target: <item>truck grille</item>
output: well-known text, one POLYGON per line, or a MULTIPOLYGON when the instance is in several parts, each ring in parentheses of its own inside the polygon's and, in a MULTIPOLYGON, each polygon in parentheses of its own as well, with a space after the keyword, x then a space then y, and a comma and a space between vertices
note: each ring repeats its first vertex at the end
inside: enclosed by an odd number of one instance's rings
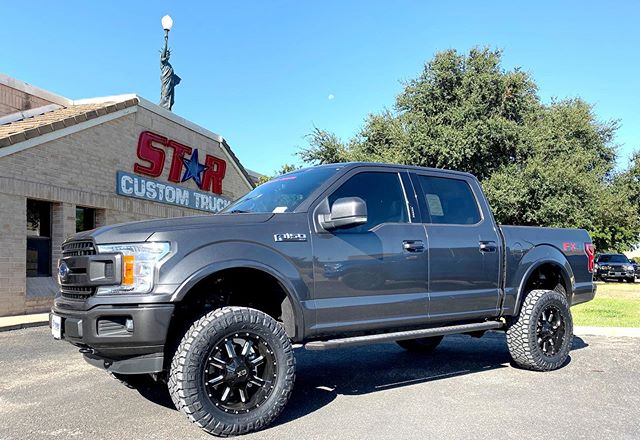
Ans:
POLYGON ((66 298, 72 299, 83 300, 91 296, 95 293, 95 287, 88 287, 66 286, 61 286, 61 295, 66 298))
POLYGON ((62 247, 62 251, 63 257, 72 256, 76 256, 95 255, 96 251, 93 242, 89 241, 74 241, 65 243, 62 247))
MULTIPOLYGON (((93 242, 85 240, 83 241, 73 241, 62 244, 62 257, 75 257, 93 255, 97 254, 93 242)), ((81 300, 85 300, 94 294, 96 290, 96 287, 86 286, 73 286, 62 283, 60 290, 62 297, 70 299, 81 300)))

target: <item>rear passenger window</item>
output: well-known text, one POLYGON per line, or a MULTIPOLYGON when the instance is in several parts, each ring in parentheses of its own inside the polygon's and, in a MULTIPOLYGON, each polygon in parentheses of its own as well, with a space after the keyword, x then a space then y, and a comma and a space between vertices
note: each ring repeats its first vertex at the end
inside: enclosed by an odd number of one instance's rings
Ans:
POLYGON ((418 175, 429 213, 431 219, 430 223, 439 224, 459 224, 466 225, 478 223, 481 219, 480 214, 476 200, 470 187, 464 180, 418 175))
POLYGON ((340 233, 352 233, 365 232, 382 223, 388 223, 409 222, 404 194, 398 173, 382 172, 363 172, 353 176, 328 197, 330 207, 338 198, 351 197, 358 197, 364 200, 367 206, 367 223, 362 225, 340 231, 340 233))

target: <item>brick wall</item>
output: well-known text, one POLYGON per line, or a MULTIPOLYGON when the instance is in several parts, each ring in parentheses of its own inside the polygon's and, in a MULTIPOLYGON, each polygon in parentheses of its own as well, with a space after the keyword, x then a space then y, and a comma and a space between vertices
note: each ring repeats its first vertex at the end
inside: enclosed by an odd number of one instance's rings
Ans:
POLYGON ((5 194, 0 193, 0 316, 24 313, 26 288, 25 278, 26 268, 26 198, 22 196, 5 194))
POLYGON ((52 253, 52 266, 51 273, 55 275, 57 272, 57 262, 60 257, 61 259, 61 246, 64 241, 75 233, 76 224, 75 221, 75 205, 70 203, 52 203, 52 235, 51 239, 52 253))
MULTIPOLYGON (((207 153, 227 160, 227 170, 223 185, 223 195, 233 200, 249 191, 250 187, 232 164, 218 142, 145 109, 138 107, 136 112, 31 148, 0 158, 0 260, 0 316, 45 311, 50 307, 52 296, 44 296, 40 293, 30 295, 25 286, 26 222, 26 198, 46 200, 53 202, 52 213, 52 263, 56 265, 62 240, 75 233, 75 205, 96 208, 96 222, 98 226, 137 220, 200 214, 204 212, 120 196, 115 191, 117 170, 133 172, 133 164, 138 161, 136 153, 138 138, 142 131, 149 130, 199 150, 201 161, 207 153)), ((172 156, 168 153, 163 174, 156 179, 166 181, 172 156)), ((180 184, 195 190, 193 181, 180 184)))
POLYGON ((0 117, 5 115, 52 104, 52 102, 44 99, 10 87, 4 84, 0 84, 0 117))

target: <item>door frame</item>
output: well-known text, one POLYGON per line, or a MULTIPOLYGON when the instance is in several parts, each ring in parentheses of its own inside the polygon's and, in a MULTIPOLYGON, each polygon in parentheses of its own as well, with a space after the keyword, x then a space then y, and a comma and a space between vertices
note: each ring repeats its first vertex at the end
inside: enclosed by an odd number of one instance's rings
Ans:
MULTIPOLYGON (((430 226, 443 227, 441 226, 458 227, 472 227, 476 228, 482 226, 489 227, 484 223, 489 221, 491 229, 495 232, 498 257, 498 296, 496 306, 496 313, 500 313, 504 296, 504 283, 505 251, 502 245, 503 241, 503 236, 494 218, 487 200, 477 178, 469 174, 456 172, 450 172, 446 170, 428 169, 409 169, 408 173, 415 192, 415 196, 419 207, 420 215, 418 219, 424 226, 428 246, 430 246, 430 226), (428 207, 425 198, 422 194, 424 192, 421 184, 419 180, 419 175, 465 181, 471 190, 477 206, 480 217, 480 221, 474 224, 466 224, 432 223, 428 207)), ((428 247, 429 267, 429 293, 432 293, 431 284, 431 263, 432 253, 428 247)))
POLYGON ((413 187, 413 183, 409 176, 409 170, 403 167, 362 165, 353 168, 347 171, 329 186, 322 191, 309 205, 308 213, 310 226, 312 225, 312 233, 319 234, 331 234, 331 231, 326 231, 320 224, 318 220, 320 214, 324 214, 329 212, 317 212, 330 207, 324 206, 324 201, 337 189, 348 180, 355 175, 364 172, 393 173, 398 174, 399 179, 404 195, 409 219, 409 223, 421 223, 420 210, 417 204, 417 196, 413 187), (411 183, 411 187, 407 189, 407 183, 411 183), (409 194, 413 191, 413 198, 409 194))

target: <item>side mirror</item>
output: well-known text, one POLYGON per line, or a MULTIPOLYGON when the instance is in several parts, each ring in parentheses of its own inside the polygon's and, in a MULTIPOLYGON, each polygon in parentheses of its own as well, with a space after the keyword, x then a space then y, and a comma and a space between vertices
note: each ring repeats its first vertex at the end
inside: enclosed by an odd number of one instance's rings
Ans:
POLYGON ((367 209, 365 201, 358 197, 344 197, 336 200, 332 205, 330 214, 321 215, 320 222, 321 226, 326 230, 330 230, 353 227, 367 223, 367 209))

